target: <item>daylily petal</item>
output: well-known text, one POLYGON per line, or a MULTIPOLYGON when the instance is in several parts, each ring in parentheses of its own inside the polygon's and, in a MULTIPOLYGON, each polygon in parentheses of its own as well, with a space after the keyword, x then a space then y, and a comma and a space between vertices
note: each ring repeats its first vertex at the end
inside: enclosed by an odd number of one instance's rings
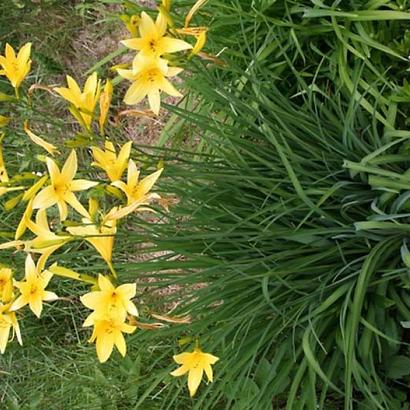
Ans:
POLYGON ((18 53, 17 58, 17 63, 18 65, 22 65, 26 63, 29 60, 30 56, 32 43, 26 43, 20 50, 18 53))
MULTIPOLYGON (((128 48, 135 50, 141 50, 141 49, 143 45, 143 40, 140 38, 131 38, 133 39, 122 40, 121 43, 128 48)), ((123 71, 125 71, 124 69, 123 71)))
POLYGON ((159 115, 161 102, 159 90, 157 89, 153 89, 149 91, 148 96, 149 105, 151 110, 157 115, 159 115))
POLYGON ((195 394, 201 382, 201 381, 203 374, 203 369, 201 368, 194 368, 190 370, 188 374, 188 386, 190 394, 192 398, 195 394))
POLYGON ((89 217, 89 213, 88 212, 78 200, 72 192, 68 192, 64 197, 65 201, 79 213, 85 217, 89 217))
POLYGON ((124 284, 117 287, 116 292, 120 294, 121 294, 121 296, 127 299, 131 299, 131 298, 135 297, 136 293, 136 284, 134 283, 132 284, 124 284))
POLYGON ((83 179, 77 179, 79 180, 75 180, 71 181, 70 186, 70 190, 74 192, 79 191, 87 190, 99 184, 97 183, 99 182, 90 181, 83 179))
POLYGON ((33 201, 33 208, 36 209, 44 209, 48 208, 52 206, 57 203, 57 198, 54 190, 52 186, 47 186, 47 187, 41 190, 36 196, 33 201))
POLYGON ((50 178, 53 184, 57 182, 61 175, 60 171, 57 165, 54 160, 48 157, 46 158, 46 162, 50 178))
POLYGON ((75 175, 77 171, 77 158, 76 151, 72 150, 63 167, 61 171, 61 176, 64 180, 64 181, 68 183, 73 180, 75 175))
POLYGON ((58 208, 60 217, 60 221, 64 221, 67 219, 68 213, 68 208, 66 202, 63 200, 59 200, 57 203, 58 208))
POLYGON ((20 295, 13 303, 11 307, 10 306, 10 311, 14 311, 18 310, 23 307, 28 303, 28 301, 26 297, 22 295, 20 295))
POLYGON ((98 282, 99 288, 103 291, 111 291, 115 289, 113 285, 110 280, 103 275, 100 274, 98 277, 98 282))
POLYGON ((212 382, 213 382, 213 372, 212 368, 210 364, 208 364, 204 366, 204 369, 209 381, 212 382))
POLYGON ((185 365, 183 365, 181 366, 175 370, 169 373, 171 374, 171 375, 176 377, 181 376, 185 374, 189 371, 189 367, 185 365))
POLYGON ((169 81, 164 78, 163 78, 160 83, 159 85, 161 89, 162 90, 168 94, 175 97, 181 97, 183 96, 169 81))
POLYGON ((91 292, 81 296, 80 299, 81 303, 88 308, 94 310, 96 310, 101 303, 102 297, 100 296, 102 296, 100 292, 91 292))
POLYGON ((58 300, 58 297, 54 292, 46 291, 45 292, 43 300, 46 301, 51 301, 58 300))
POLYGON ((149 89, 148 88, 145 83, 139 82, 134 82, 129 88, 126 93, 124 97, 124 102, 128 105, 133 105, 139 103, 147 94, 149 89))
POLYGON ((104 334, 97 338, 96 345, 97 355, 100 362, 103 363, 107 361, 111 354, 114 346, 114 341, 112 336, 110 335, 104 334))
POLYGON ((119 332, 115 334, 115 336, 114 341, 115 345, 122 356, 125 357, 126 353, 126 343, 124 337, 121 332, 119 332))
POLYGON ((182 40, 169 37, 162 37, 160 41, 160 47, 166 50, 166 53, 172 53, 190 49, 192 49, 192 46, 188 43, 182 40))
POLYGON ((139 29, 141 36, 142 37, 156 37, 157 35, 157 28, 154 22, 150 16, 145 12, 141 12, 141 18, 140 22, 139 29))
POLYGON ((39 298, 34 298, 29 301, 29 306, 32 311, 37 317, 38 318, 40 318, 42 311, 43 307, 42 300, 39 298))

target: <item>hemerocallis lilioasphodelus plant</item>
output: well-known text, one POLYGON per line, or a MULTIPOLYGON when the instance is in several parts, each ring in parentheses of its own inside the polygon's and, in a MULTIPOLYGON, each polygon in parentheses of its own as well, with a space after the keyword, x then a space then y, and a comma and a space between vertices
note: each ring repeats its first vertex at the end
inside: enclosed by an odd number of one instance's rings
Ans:
POLYGON ((58 296, 53 292, 47 291, 46 288, 53 275, 52 273, 46 270, 41 272, 35 264, 30 254, 28 254, 26 259, 25 268, 25 281, 17 281, 14 283, 15 287, 19 289, 20 294, 10 307, 10 311, 15 311, 20 309, 26 305, 28 305, 34 314, 39 318, 43 308, 43 301, 53 301, 58 299, 58 296))
POLYGON ((58 207, 61 221, 66 220, 68 213, 67 203, 85 218, 89 216, 87 211, 75 196, 74 192, 86 190, 97 185, 99 183, 83 179, 74 180, 77 170, 77 156, 75 150, 72 150, 61 170, 59 168, 53 159, 47 157, 46 159, 50 180, 50 185, 42 189, 35 197, 33 203, 33 209, 46 209, 56 204, 58 207))
POLYGON ((156 182, 163 171, 163 167, 150 175, 146 177, 139 181, 139 176, 140 172, 135 163, 132 159, 128 162, 127 178, 127 182, 119 181, 115 181, 111 184, 124 192, 127 198, 127 205, 131 205, 136 202, 143 202, 148 203, 150 199, 158 198, 158 195, 152 194, 148 194, 156 182))
POLYGON ((16 316, 15 312, 10 311, 10 303, 6 304, 0 304, 0 353, 4 354, 8 342, 10 338, 10 334, 11 330, 14 332, 20 345, 22 345, 22 340, 19 325, 16 316))
POLYGON ((0 75, 6 76, 16 91, 16 95, 18 96, 18 89, 25 78, 28 74, 31 68, 31 62, 30 58, 31 48, 31 43, 27 43, 21 48, 17 54, 11 45, 7 43, 5 47, 5 55, 0 56, 0 65, 2 69, 0 71, 0 75))
POLYGON ((118 156, 117 155, 114 144, 110 141, 106 139, 105 144, 105 149, 103 150, 97 147, 92 147, 92 152, 95 161, 91 164, 105 171, 107 175, 112 182, 120 180, 124 172, 127 168, 127 166, 130 155, 132 143, 131 141, 123 145, 120 150, 118 156))
POLYGON ((0 302, 1 302, 5 303, 10 301, 12 297, 13 292, 13 288, 12 271, 10 268, 6 267, 1 267, 0 270, 0 302))
POLYGON ((92 325, 94 317, 116 316, 125 320, 127 313, 134 316, 138 316, 138 311, 135 305, 131 300, 136 294, 136 284, 123 284, 117 287, 114 286, 108 278, 100 274, 98 278, 98 286, 100 290, 90 292, 80 297, 81 302, 88 308, 94 311, 86 320, 84 324, 85 326, 92 325))
POLYGON ((175 97, 182 97, 182 94, 166 79, 177 75, 184 69, 177 67, 170 67, 167 60, 156 57, 145 57, 139 54, 133 60, 132 70, 116 69, 119 75, 133 82, 127 91, 124 97, 124 102, 129 105, 133 105, 139 103, 147 95, 151 110, 157 115, 159 114, 161 102, 160 96, 160 92, 163 91, 168 94, 175 97))
POLYGON ((121 41, 122 44, 131 49, 140 51, 141 56, 150 57, 159 57, 163 55, 190 49, 193 47, 190 44, 182 40, 166 36, 167 26, 167 21, 165 17, 162 13, 159 13, 155 22, 153 20, 147 13, 142 12, 138 27, 140 34, 140 38, 134 38, 121 41))
POLYGON ((213 371, 211 366, 217 362, 219 358, 209 353, 203 352, 199 346, 196 346, 193 352, 186 352, 173 356, 174 361, 181 366, 170 374, 177 377, 188 373, 188 387, 191 398, 194 396, 201 382, 204 371, 208 379, 211 383, 213 380, 213 371))
POLYGON ((99 100, 101 91, 101 81, 99 80, 96 71, 87 78, 82 92, 76 81, 71 76, 67 75, 66 77, 68 88, 64 87, 57 87, 53 89, 66 100, 72 104, 72 108, 70 111, 80 124, 84 126, 87 130, 91 130, 91 126, 94 114, 95 108, 99 100))

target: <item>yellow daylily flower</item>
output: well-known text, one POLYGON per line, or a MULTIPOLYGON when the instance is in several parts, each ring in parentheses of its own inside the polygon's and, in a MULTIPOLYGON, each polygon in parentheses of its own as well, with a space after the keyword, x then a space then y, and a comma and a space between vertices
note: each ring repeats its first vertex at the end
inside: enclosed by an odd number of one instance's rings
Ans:
POLYGON ((40 146, 45 150, 51 155, 53 155, 58 152, 57 147, 50 143, 49 143, 42 138, 38 136, 29 129, 28 121, 26 120, 24 123, 24 130, 29 137, 31 141, 35 144, 40 146))
POLYGON ((159 114, 161 101, 160 100, 160 92, 163 91, 172 96, 179 97, 183 96, 166 78, 178 75, 182 70, 181 68, 168 66, 168 61, 161 58, 145 58, 139 54, 134 58, 132 70, 117 69, 119 75, 134 82, 127 91, 124 98, 124 102, 129 105, 137 104, 147 95, 151 110, 157 115, 159 114))
POLYGON ((143 12, 142 11, 139 25, 140 37, 121 41, 122 44, 131 49, 140 51, 142 56, 151 57, 159 57, 165 54, 173 53, 193 48, 190 44, 182 40, 173 38, 165 35, 167 28, 167 21, 163 14, 159 13, 155 23, 147 13, 143 12))
POLYGON ((113 270, 112 265, 112 254, 115 236, 117 230, 116 227, 116 220, 104 218, 99 225, 95 224, 90 218, 83 218, 82 220, 83 226, 72 226, 67 228, 67 230, 71 235, 80 236, 94 247, 108 264, 111 270, 113 270))
POLYGON ((58 299, 58 297, 55 293, 45 290, 53 275, 50 271, 45 271, 41 273, 35 264, 30 254, 26 257, 25 272, 25 281, 15 282, 15 286, 19 289, 21 294, 13 303, 10 309, 11 311, 15 311, 23 307, 28 304, 33 313, 39 318, 41 314, 43 306, 43 301, 53 301, 58 299))
POLYGON ((135 305, 131 300, 136 295, 136 284, 124 284, 115 288, 114 286, 108 278, 100 274, 98 280, 99 291, 90 292, 80 297, 81 302, 88 308, 95 311, 88 317, 84 323, 84 327, 93 324, 94 317, 106 317, 110 316, 120 318, 123 322, 126 318, 126 314, 128 313, 134 316, 138 316, 138 311, 135 305))
POLYGON ((94 322, 94 327, 92 335, 89 341, 92 342, 96 341, 96 349, 98 358, 101 363, 106 362, 110 356, 115 345, 122 356, 125 356, 126 352, 126 344, 123 333, 132 333, 136 330, 136 326, 132 326, 115 317, 98 318, 94 322))
POLYGON ((220 358, 208 353, 204 353, 199 347, 196 347, 193 352, 186 352, 173 356, 174 361, 182 366, 170 373, 173 376, 182 376, 188 372, 188 387, 191 397, 194 396, 201 382, 204 370, 209 381, 213 382, 213 371, 211 365, 215 364, 220 358))
POLYGON ((53 88, 55 91, 72 104, 72 106, 76 109, 71 111, 79 123, 85 126, 89 130, 91 129, 91 125, 93 118, 93 114, 100 97, 101 89, 100 80, 98 80, 97 72, 95 72, 88 77, 85 83, 83 91, 81 91, 77 83, 72 77, 67 75, 66 77, 68 88, 62 87, 53 88))
POLYGON ((61 173, 55 161, 50 158, 46 158, 51 184, 40 191, 34 198, 33 205, 33 209, 45 209, 57 204, 59 210, 61 222, 67 218, 68 212, 67 203, 79 213, 85 217, 89 216, 88 212, 78 200, 74 194, 74 192, 86 190, 97 185, 98 182, 89 181, 84 179, 74 180, 75 175, 77 171, 77 156, 75 150, 72 150, 61 171, 61 173))
POLYGON ((122 181, 116 181, 111 184, 120 189, 124 192, 127 197, 127 205, 130 205, 136 202, 144 201, 146 203, 152 198, 152 194, 149 196, 149 192, 152 188, 163 171, 163 167, 155 172, 139 181, 139 175, 140 173, 134 161, 130 159, 128 164, 127 179, 127 184, 122 181))
POLYGON ((127 166, 132 146, 132 142, 130 141, 123 145, 117 157, 116 151, 114 145, 111 141, 105 140, 105 151, 97 147, 93 147, 92 150, 93 156, 96 161, 91 164, 104 170, 107 174, 109 178, 112 182, 120 180, 127 166))
POLYGON ((13 288, 12 271, 11 269, 5 267, 1 267, 3 268, 0 268, 0 301, 6 303, 10 301, 12 297, 13 292, 13 288))
POLYGON ((0 75, 5 75, 8 79, 13 87, 17 90, 22 82, 30 71, 31 65, 30 55, 31 51, 31 43, 25 44, 20 50, 17 55, 12 47, 7 43, 5 49, 5 55, 0 57, 0 66, 3 68, 0 71, 0 75))
POLYGON ((9 338, 11 329, 17 337, 19 344, 22 345, 22 340, 19 325, 16 316, 14 312, 9 311, 9 304, 5 305, 0 304, 0 353, 4 355, 9 338))
POLYGON ((104 89, 100 96, 100 102, 99 100, 100 107, 99 126, 101 134, 104 134, 104 129, 107 118, 113 94, 113 85, 111 81, 107 80, 105 84, 104 89))

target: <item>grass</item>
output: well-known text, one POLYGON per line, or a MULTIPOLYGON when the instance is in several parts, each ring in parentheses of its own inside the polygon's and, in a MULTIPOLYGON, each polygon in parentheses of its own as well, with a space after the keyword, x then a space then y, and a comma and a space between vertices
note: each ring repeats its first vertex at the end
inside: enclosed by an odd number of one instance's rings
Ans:
MULTIPOLYGON (((167 168, 160 187, 161 193, 179 198, 169 214, 158 208, 159 223, 149 223, 145 217, 132 216, 128 224, 134 228, 119 235, 116 248, 116 268, 123 281, 138 280, 142 320, 149 321, 149 312, 178 304, 173 314, 189 314, 195 319, 191 325, 175 325, 154 331, 140 331, 129 338, 129 355, 123 360, 116 356, 106 365, 98 365, 81 324, 84 315, 77 303, 58 302, 40 322, 26 321, 24 349, 12 345, 1 361, 5 403, 16 402, 15 408, 53 408, 174 409, 252 409, 305 409, 408 409, 408 330, 401 324, 410 320, 407 237, 408 233, 408 93, 404 80, 408 72, 409 45, 406 30, 409 5, 404 2, 341 2, 333 8, 328 2, 257 1, 233 0, 226 2, 214 0, 205 7, 196 21, 210 26, 208 50, 227 63, 222 67, 203 62, 192 62, 186 81, 189 92, 183 105, 166 107, 174 114, 168 128, 170 135, 200 136, 201 142, 194 153, 184 152, 183 147, 148 149, 139 146, 134 154, 149 165, 162 158, 167 168), (168 374, 174 367, 171 357, 189 346, 177 346, 182 338, 200 339, 203 349, 221 357, 215 368, 215 383, 202 386, 195 400, 188 399, 184 380, 176 380, 168 374), (176 290, 164 296, 159 292, 171 286, 176 290), (147 255, 143 260, 134 261, 138 254, 147 255), (41 374, 34 384, 31 375, 41 374)), ((60 262, 88 272, 104 269, 84 246, 58 256, 60 262)), ((178 1, 175 5, 183 11, 188 2, 178 1)), ((69 293, 66 282, 60 292, 69 293)), ((76 286, 71 292, 84 292, 76 286)))

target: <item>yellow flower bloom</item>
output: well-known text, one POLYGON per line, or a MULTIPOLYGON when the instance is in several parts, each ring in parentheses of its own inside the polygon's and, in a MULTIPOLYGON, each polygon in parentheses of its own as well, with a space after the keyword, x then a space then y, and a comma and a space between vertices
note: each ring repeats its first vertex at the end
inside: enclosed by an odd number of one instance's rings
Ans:
POLYGON ((165 36, 167 28, 167 19, 159 12, 156 22, 146 13, 142 11, 139 25, 140 37, 121 41, 126 47, 140 51, 143 56, 152 57, 159 57, 164 54, 173 53, 193 48, 190 44, 182 40, 166 36, 165 36))
POLYGON ((6 303, 10 301, 12 297, 13 291, 12 270, 8 268, 2 267, 4 268, 0 268, 0 301, 6 303))
POLYGON ((167 60, 159 58, 145 58, 139 54, 134 58, 132 70, 117 69, 117 72, 123 77, 134 82, 127 91, 124 98, 124 102, 129 105, 137 104, 147 95, 151 110, 158 116, 160 109, 160 91, 163 91, 172 96, 178 97, 182 96, 166 78, 178 75, 183 69, 176 67, 169 67, 167 60))
POLYGON ((93 332, 89 341, 92 342, 96 341, 96 349, 98 358, 101 363, 106 362, 110 356, 115 345, 122 356, 125 356, 126 352, 126 345, 124 337, 122 333, 132 333, 136 330, 136 326, 132 326, 125 323, 124 321, 114 317, 109 317, 105 318, 95 319, 93 332))
POLYGON ((76 81, 72 77, 67 75, 66 77, 68 88, 60 87, 54 88, 55 91, 72 104, 72 105, 76 109, 71 111, 79 123, 85 126, 89 130, 91 129, 91 125, 95 108, 100 96, 101 89, 100 80, 98 80, 97 73, 95 72, 87 78, 82 93, 76 81))
POLYGON ((149 192, 152 188, 161 174, 163 170, 163 168, 155 172, 139 181, 139 171, 134 161, 130 159, 128 165, 127 180, 127 184, 122 181, 116 181, 112 183, 112 185, 122 190, 126 194, 127 198, 127 205, 131 205, 135 202, 140 202, 142 201, 146 203, 153 197, 159 197, 154 194, 149 194, 149 192))
POLYGON ((92 151, 95 161, 91 164, 104 170, 107 174, 109 178, 112 182, 120 180, 124 172, 127 167, 127 163, 130 155, 132 145, 131 141, 123 145, 117 157, 116 151, 114 145, 111 141, 105 140, 105 151, 97 147, 93 147, 92 151))
POLYGON ((82 179, 74 180, 75 175, 77 171, 77 157, 76 152, 72 150, 61 171, 61 173, 56 163, 51 158, 47 158, 47 165, 50 177, 51 184, 39 192, 34 198, 33 205, 33 209, 45 209, 57 204, 59 210, 61 222, 67 218, 68 212, 67 203, 79 213, 85 217, 89 216, 88 212, 78 200, 73 192, 86 190, 98 184, 98 182, 94 182, 82 179))
POLYGON ((211 365, 215 364, 219 359, 219 358, 208 353, 204 353, 199 347, 196 347, 193 352, 186 352, 173 356, 174 361, 182 366, 172 372, 170 374, 177 377, 188 373, 188 386, 191 398, 194 396, 201 382, 204 370, 209 381, 213 382, 213 373, 211 365))
POLYGON ((99 291, 94 291, 83 295, 80 299, 85 306, 95 311, 88 317, 84 323, 84 327, 91 325, 96 317, 115 317, 124 321, 126 317, 127 312, 132 315, 138 316, 138 312, 136 306, 131 300, 136 295, 136 284, 124 284, 115 288, 108 278, 102 275, 99 275, 98 280, 99 291))
POLYGON ((104 127, 107 119, 110 106, 113 94, 113 85, 111 81, 107 80, 103 91, 100 96, 100 112, 99 121, 100 133, 104 135, 104 127))
POLYGON ((5 56, 0 56, 0 66, 3 68, 0 71, 0 75, 5 75, 15 89, 18 89, 21 83, 25 78, 29 72, 31 67, 30 53, 31 51, 31 43, 28 43, 23 46, 18 53, 17 56, 13 48, 7 43, 5 49, 5 56))
POLYGON ((17 337, 19 344, 22 345, 22 341, 21 336, 19 325, 15 313, 9 311, 9 304, 5 305, 0 305, 0 353, 4 354, 9 338, 11 329, 17 337))
POLYGON ((58 299, 58 297, 55 293, 44 290, 53 276, 51 272, 47 271, 40 273, 38 268, 35 264, 30 254, 26 257, 25 272, 25 281, 15 282, 15 286, 19 289, 21 294, 13 303, 10 309, 11 311, 15 311, 28 304, 33 313, 39 318, 41 314, 43 306, 42 301, 52 301, 58 299))
POLYGON ((67 230, 71 235, 80 236, 82 237, 93 246, 100 254, 110 267, 112 270, 112 254, 116 229, 116 220, 108 219, 103 219, 101 224, 97 225, 90 218, 83 218, 82 220, 83 226, 76 226, 68 227, 67 230))

